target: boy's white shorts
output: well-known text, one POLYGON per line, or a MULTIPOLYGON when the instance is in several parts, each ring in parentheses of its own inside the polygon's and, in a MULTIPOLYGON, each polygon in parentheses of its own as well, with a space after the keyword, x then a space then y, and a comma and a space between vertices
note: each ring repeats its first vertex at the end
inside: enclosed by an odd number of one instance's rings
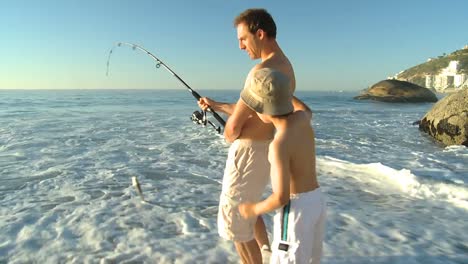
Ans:
POLYGON ((270 259, 270 263, 308 263, 319 263, 322 255, 322 246, 324 237, 325 229, 326 211, 325 198, 320 189, 318 188, 309 192, 291 195, 290 201, 289 214, 287 214, 287 238, 285 239, 282 233, 283 219, 283 209, 278 210, 278 212, 274 217, 274 239, 272 245, 272 254, 270 259))

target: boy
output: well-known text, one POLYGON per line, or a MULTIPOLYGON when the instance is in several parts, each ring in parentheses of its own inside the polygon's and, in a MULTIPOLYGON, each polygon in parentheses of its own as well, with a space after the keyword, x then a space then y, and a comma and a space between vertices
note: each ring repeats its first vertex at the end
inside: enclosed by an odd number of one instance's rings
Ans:
POLYGON ((269 159, 271 166, 271 173, 272 194, 266 199, 257 203, 246 202, 239 205, 239 213, 245 218, 255 217, 283 207, 282 211, 277 213, 274 218, 274 235, 270 263, 319 263, 321 258, 323 235, 324 237, 326 209, 324 197, 320 190, 316 175, 315 146, 314 131, 310 124, 311 114, 310 109, 295 111, 292 102, 292 91, 288 88, 291 80, 282 72, 272 68, 262 68, 254 72, 250 84, 245 86, 241 94, 241 98, 246 105, 256 112, 259 117, 263 122, 273 124, 276 130, 275 136, 269 147, 269 159))

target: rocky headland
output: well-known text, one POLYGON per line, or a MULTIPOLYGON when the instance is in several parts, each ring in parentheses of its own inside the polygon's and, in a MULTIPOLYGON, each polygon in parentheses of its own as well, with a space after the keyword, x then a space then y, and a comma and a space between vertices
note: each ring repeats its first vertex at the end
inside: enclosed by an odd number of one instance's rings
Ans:
POLYGON ((383 80, 371 86, 369 89, 364 90, 360 95, 354 97, 354 99, 363 100, 367 99, 380 101, 387 102, 409 103, 420 102, 437 102, 437 98, 435 94, 430 90, 426 88, 409 82, 397 80, 383 80))

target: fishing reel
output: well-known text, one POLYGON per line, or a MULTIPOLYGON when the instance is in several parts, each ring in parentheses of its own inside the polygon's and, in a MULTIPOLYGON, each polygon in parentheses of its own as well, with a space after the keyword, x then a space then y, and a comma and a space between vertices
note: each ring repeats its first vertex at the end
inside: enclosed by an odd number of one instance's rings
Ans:
POLYGON ((197 110, 192 113, 191 119, 195 124, 204 126, 204 127, 208 124, 210 124, 218 133, 219 135, 221 132, 221 128, 220 126, 216 127, 212 122, 208 120, 206 115, 206 111, 203 111, 201 112, 197 110))

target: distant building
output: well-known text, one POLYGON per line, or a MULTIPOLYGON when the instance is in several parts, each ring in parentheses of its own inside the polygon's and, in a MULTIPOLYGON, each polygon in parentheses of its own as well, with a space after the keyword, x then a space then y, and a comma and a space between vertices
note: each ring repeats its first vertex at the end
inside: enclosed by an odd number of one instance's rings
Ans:
POLYGON ((466 87, 468 87, 468 78, 467 74, 459 73, 459 61, 450 61, 448 67, 442 69, 440 73, 436 75, 426 75, 425 86, 428 88, 433 88, 440 92, 450 88, 459 89, 466 87))
POLYGON ((465 45, 463 49, 468 49, 468 45, 465 45))
POLYGON ((405 70, 401 71, 393 76, 388 76, 387 79, 394 80, 404 80, 398 77, 398 76, 404 72, 404 71, 405 70))

